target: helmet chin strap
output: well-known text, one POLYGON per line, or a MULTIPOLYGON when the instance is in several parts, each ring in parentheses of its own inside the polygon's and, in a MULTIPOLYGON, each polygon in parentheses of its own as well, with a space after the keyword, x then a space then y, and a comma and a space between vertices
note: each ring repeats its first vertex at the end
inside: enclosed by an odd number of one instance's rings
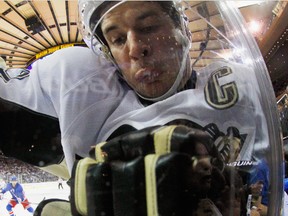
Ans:
MULTIPOLYGON (((161 96, 152 98, 153 97, 146 97, 135 91, 138 96, 143 99, 149 101, 155 102, 160 101, 166 99, 176 93, 183 78, 186 71, 190 69, 185 66, 187 66, 186 61, 187 63, 187 59, 189 52, 189 48, 190 48, 188 40, 183 43, 183 53, 184 53, 180 69, 175 81, 168 91, 162 95, 161 96)), ((186 40, 186 38, 184 39, 183 37, 183 40, 186 40)))

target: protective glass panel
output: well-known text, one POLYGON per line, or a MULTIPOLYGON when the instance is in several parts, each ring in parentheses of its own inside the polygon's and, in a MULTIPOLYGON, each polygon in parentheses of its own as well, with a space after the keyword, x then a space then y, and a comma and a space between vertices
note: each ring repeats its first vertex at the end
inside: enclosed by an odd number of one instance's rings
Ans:
MULTIPOLYGON (((263 214, 281 216, 283 189, 283 158, 281 128, 276 101, 266 67, 256 42, 247 30, 244 20, 232 1, 156 1, 98 1, 80 0, 80 24, 85 42, 96 53, 81 49, 67 53, 58 52, 36 62, 31 71, 23 70, 1 70, 2 79, 7 85, 0 90, 1 97, 15 103, 6 103, 4 108, 14 112, 15 121, 8 126, 3 124, 1 130, 1 148, 5 154, 13 156, 37 166, 50 168, 60 176, 64 171, 49 165, 57 164, 65 168, 65 174, 72 176, 70 203, 75 215, 182 215, 219 215, 227 216, 263 214), (52 81, 49 73, 43 80, 31 75, 39 72, 54 73, 58 79, 52 81), (24 105, 23 114, 27 113, 26 108, 45 114, 36 116, 32 111, 21 120, 20 107, 14 104, 24 105), (31 90, 27 102, 19 89, 29 89, 38 88, 35 93, 31 90), (36 146, 30 144, 31 138, 38 141, 36 146), (29 134, 21 128, 28 128, 29 134), (23 137, 27 137, 23 146, 23 137), (77 158, 80 163, 74 163, 77 158)), ((2 115, 1 121, 10 122, 9 116, 2 115)), ((282 124, 283 135, 286 136, 285 128, 282 124)))
POLYGON ((286 94, 284 94, 277 102, 278 109, 280 117, 281 126, 283 135, 283 139, 287 139, 288 137, 288 95, 286 94))

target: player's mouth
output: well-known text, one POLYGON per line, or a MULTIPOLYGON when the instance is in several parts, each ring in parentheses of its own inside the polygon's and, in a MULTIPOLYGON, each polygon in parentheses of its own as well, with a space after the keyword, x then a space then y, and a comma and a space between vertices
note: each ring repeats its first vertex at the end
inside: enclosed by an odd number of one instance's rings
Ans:
POLYGON ((143 69, 138 70, 135 75, 135 78, 137 82, 145 83, 147 84, 152 83, 158 80, 159 80, 159 78, 162 73, 162 72, 157 71, 153 69, 145 68, 141 68, 143 69))

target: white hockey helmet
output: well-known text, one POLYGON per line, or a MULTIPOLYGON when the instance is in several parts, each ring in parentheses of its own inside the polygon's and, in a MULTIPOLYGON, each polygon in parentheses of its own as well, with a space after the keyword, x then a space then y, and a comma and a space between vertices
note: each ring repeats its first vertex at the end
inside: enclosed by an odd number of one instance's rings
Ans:
MULTIPOLYGON (((120 75, 121 77, 121 71, 114 59, 106 43, 104 38, 101 33, 99 35, 98 27, 105 15, 118 6, 123 3, 128 1, 126 0, 121 1, 93 0, 79 0, 78 8, 79 10, 79 28, 82 34, 84 40, 88 47, 92 49, 94 53, 101 54, 111 61, 118 69, 120 75)), ((160 96, 155 98, 145 97, 136 91, 137 94, 142 98, 146 100, 153 101, 159 101, 164 99, 176 93, 182 80, 186 70, 191 70, 191 68, 187 66, 187 61, 189 61, 189 50, 191 46, 191 35, 188 29, 188 22, 182 6, 179 0, 171 0, 169 1, 159 1, 159 2, 165 11, 164 6, 169 12, 169 16, 171 16, 176 26, 180 28, 182 33, 181 38, 183 53, 183 58, 181 62, 179 71, 178 75, 173 84, 167 92, 160 96), (172 10, 167 9, 170 7, 172 10)))
MULTIPOLYGON (((78 10, 79 21, 78 26, 82 34, 84 40, 87 45, 95 51, 97 50, 94 48, 101 48, 102 41, 99 41, 99 38, 95 38, 96 29, 102 20, 105 15, 119 5, 130 0, 115 1, 103 0, 78 0, 78 10), (92 40, 92 38, 96 39, 97 41, 92 40), (94 44, 98 42, 99 44, 94 44)), ((180 5, 181 0, 169 0, 166 2, 171 2, 171 5, 175 7, 176 11, 178 11, 179 18, 179 22, 181 22, 182 28, 186 30, 185 34, 190 34, 187 28, 187 19, 182 6, 180 5)))
POLYGON ((0 59, 0 68, 5 69, 7 68, 7 66, 5 61, 1 56, 0 59))

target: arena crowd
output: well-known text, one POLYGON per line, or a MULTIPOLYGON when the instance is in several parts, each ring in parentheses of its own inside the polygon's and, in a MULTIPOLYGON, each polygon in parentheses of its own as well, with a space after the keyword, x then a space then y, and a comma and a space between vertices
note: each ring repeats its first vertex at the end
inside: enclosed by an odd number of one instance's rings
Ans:
POLYGON ((39 182, 56 181, 58 180, 58 177, 57 177, 38 168, 33 166, 26 163, 24 163, 16 159, 12 158, 5 157, 1 151, 0 154, 0 177, 2 177, 7 183, 11 176, 17 176, 19 180, 19 182, 24 183, 35 183, 39 182))

